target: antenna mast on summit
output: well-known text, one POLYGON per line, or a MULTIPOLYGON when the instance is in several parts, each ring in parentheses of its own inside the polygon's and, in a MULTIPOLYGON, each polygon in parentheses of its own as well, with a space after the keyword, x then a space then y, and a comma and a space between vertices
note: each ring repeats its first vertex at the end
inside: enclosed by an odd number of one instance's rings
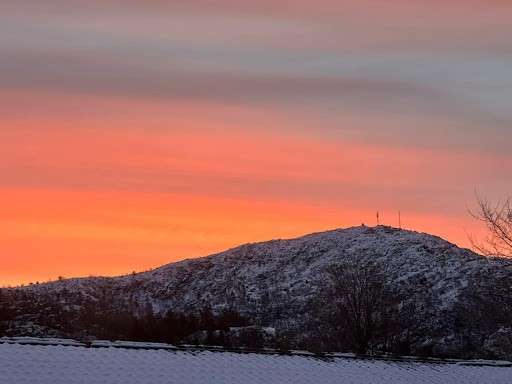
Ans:
POLYGON ((380 223, 380 218, 379 211, 377 211, 376 216, 377 220, 377 224, 379 227, 380 223))
POLYGON ((401 218, 401 212, 399 209, 398 214, 398 219, 399 229, 402 229, 401 218))

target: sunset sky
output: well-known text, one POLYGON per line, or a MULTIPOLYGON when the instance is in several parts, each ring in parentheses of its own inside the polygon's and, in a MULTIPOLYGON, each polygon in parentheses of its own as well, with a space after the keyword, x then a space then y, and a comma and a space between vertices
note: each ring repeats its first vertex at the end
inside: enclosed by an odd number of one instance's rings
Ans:
POLYGON ((113 275, 148 269, 179 259, 206 255, 241 243, 296 236, 310 232, 361 224, 376 225, 376 211, 380 210, 382 223, 397 226, 397 211, 401 209, 404 227, 439 235, 462 246, 468 246, 466 232, 479 233, 479 227, 468 217, 467 206, 473 203, 475 189, 494 199, 512 193, 512 2, 508 0, 384 0, 206 1, 23 0, 0 3, 0 286, 48 280, 61 276, 113 275))

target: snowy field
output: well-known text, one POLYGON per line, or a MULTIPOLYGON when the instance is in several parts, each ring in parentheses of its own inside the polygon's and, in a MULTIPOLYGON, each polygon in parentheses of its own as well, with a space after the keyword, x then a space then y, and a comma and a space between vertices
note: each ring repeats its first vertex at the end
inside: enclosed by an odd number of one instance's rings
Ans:
POLYGON ((55 345, 48 343, 33 345, 2 342, 0 346, 0 383, 5 384, 74 384, 136 384, 167 384, 171 383, 188 384, 240 384, 307 383, 366 384, 370 383, 411 384, 430 383, 449 384, 508 384, 512 383, 512 367, 479 364, 474 366, 454 363, 399 362, 376 360, 363 360, 340 357, 323 359, 305 355, 287 355, 184 350, 160 349, 155 345, 149 347, 154 349, 133 349, 129 345, 113 347, 104 342, 102 347, 88 348, 72 342, 67 345, 55 345))

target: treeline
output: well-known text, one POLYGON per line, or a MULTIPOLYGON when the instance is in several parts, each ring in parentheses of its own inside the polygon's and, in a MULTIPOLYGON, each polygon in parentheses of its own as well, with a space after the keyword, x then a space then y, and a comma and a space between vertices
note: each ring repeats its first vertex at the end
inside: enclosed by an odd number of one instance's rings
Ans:
POLYGON ((155 314, 149 308, 144 313, 136 315, 128 310, 115 310, 103 309, 95 305, 86 305, 77 312, 75 322, 70 328, 68 320, 59 321, 58 329, 68 335, 73 335, 80 339, 96 338, 110 340, 124 340, 158 342, 174 344, 191 343, 214 345, 228 345, 228 339, 226 335, 232 327, 245 327, 249 322, 233 311, 227 310, 215 315, 210 309, 206 308, 195 314, 185 314, 169 311, 163 315, 155 314))
POLYGON ((114 305, 112 300, 99 299, 101 300, 85 299, 77 300, 73 305, 65 304, 53 297, 33 293, 22 290, 0 290, 0 337, 5 336, 69 337, 81 340, 102 339, 173 343, 185 343, 185 342, 227 346, 236 342, 229 338, 230 328, 245 328, 250 326, 250 322, 235 311, 228 309, 215 314, 207 307, 193 314, 176 313, 169 311, 163 315, 155 314, 148 302, 141 311, 140 306, 114 305))

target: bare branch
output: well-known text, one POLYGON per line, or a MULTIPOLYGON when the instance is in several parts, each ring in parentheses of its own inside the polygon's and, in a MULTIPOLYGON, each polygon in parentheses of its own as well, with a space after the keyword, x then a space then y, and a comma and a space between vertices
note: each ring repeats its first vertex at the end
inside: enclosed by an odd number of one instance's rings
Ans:
POLYGON ((487 256, 493 256, 512 257, 512 202, 510 198, 493 203, 486 199, 480 196, 476 192, 477 212, 469 210, 470 215, 477 220, 483 223, 486 227, 488 234, 483 240, 479 240, 470 235, 469 239, 474 249, 487 256))

